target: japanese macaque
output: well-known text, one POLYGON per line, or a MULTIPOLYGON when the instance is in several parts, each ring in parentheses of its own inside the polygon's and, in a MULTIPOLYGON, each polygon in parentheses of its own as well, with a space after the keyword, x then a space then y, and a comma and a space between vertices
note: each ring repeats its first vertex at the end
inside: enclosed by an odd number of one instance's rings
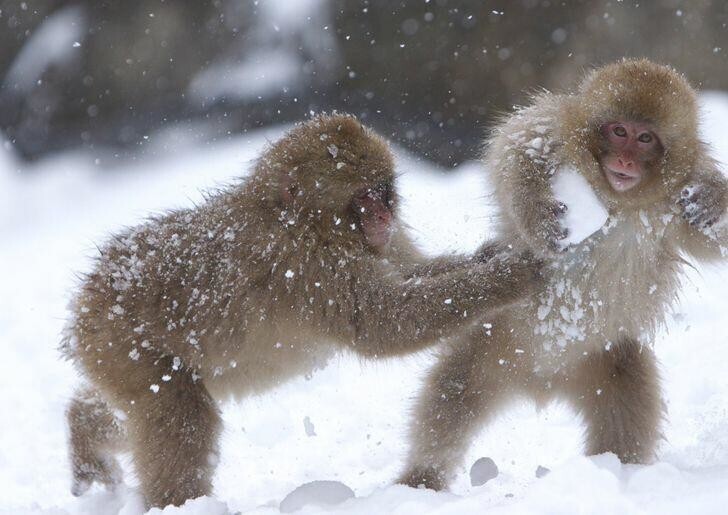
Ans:
POLYGON ((664 413, 658 371, 652 344, 656 329, 664 324, 666 312, 678 294, 679 277, 685 256, 708 260, 724 257, 728 243, 726 225, 726 180, 698 137, 696 93, 685 78, 670 68, 644 60, 624 60, 590 72, 576 93, 564 95, 544 93, 496 126, 486 146, 485 161, 494 183, 496 201, 500 208, 498 234, 518 247, 549 257, 553 268, 539 293, 492 315, 484 325, 470 329, 469 342, 444 346, 423 387, 411 425, 411 451, 400 482, 439 490, 446 487, 476 431, 495 417, 499 409, 515 397, 526 395, 540 404, 557 397, 571 403, 586 424, 586 453, 614 452, 623 462, 644 463, 654 459, 664 413), (563 223, 568 204, 553 197, 552 179, 570 168, 578 171, 587 181, 610 215, 603 227, 578 244, 563 245, 568 232, 563 223))
POLYGON ((263 154, 249 179, 213 195, 197 208, 172 212, 115 236, 101 251, 93 271, 86 276, 71 306, 73 316, 66 330, 62 351, 78 365, 89 386, 81 387, 68 409, 74 494, 81 494, 95 481, 111 486, 122 478, 114 453, 129 448, 146 502, 152 506, 178 505, 190 498, 210 494, 221 423, 217 402, 267 390, 294 376, 322 367, 338 350, 349 349, 367 358, 388 357, 417 351, 482 319, 485 312, 533 294, 540 264, 526 253, 517 255, 487 244, 476 257, 424 262, 402 230, 398 221, 392 157, 385 142, 351 116, 323 115, 296 127, 263 154))

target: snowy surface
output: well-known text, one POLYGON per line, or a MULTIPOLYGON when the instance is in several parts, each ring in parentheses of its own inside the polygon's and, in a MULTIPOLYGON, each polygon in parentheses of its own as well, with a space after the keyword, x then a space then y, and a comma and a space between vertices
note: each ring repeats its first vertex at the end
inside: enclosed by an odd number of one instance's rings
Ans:
POLYGON ((498 467, 492 459, 488 457, 483 457, 475 461, 472 466, 469 473, 471 486, 480 486, 484 484, 488 481, 497 477, 499 472, 498 467))
MULTIPOLYGON (((728 265, 688 269, 680 305, 670 317, 669 328, 658 335, 655 349, 661 361, 669 414, 659 462, 650 466, 621 466, 614 456, 582 457, 581 425, 573 413, 561 405, 551 406, 539 412, 529 403, 517 404, 475 438, 449 494, 390 485, 403 465, 408 408, 431 359, 428 354, 375 363, 344 356, 309 379, 297 379, 267 394, 224 406, 223 456, 215 480, 215 497, 195 500, 182 507, 151 511, 155 514, 276 514, 281 501, 300 485, 315 481, 338 481, 350 487, 357 496, 330 508, 308 506, 295 513, 383 514, 556 513, 724 513, 728 500, 728 336, 724 323, 728 304, 728 265), (482 486, 470 486, 469 468, 482 456, 492 457, 500 472, 482 486), (540 465, 552 471, 540 479, 535 472, 540 465)), ((11 153, 0 150, 0 263, 4 272, 0 300, 0 404, 4 407, 0 429, 0 514, 140 514, 143 508, 132 477, 115 495, 96 487, 79 500, 71 496, 63 411, 77 378, 70 364, 60 360, 56 349, 70 291, 76 282, 73 272, 85 269, 97 243, 122 226, 136 223, 149 213, 201 200, 200 189, 218 186, 247 170, 259 149, 282 130, 273 129, 202 147, 175 143, 175 137, 150 137, 142 158, 122 162, 111 155, 98 158, 75 154, 63 154, 20 170, 11 153)), ((417 241, 429 252, 473 251, 488 234, 493 214, 480 168, 470 163, 446 176, 432 166, 401 153, 403 212, 417 241)), ((706 97, 705 135, 713 142, 719 159, 728 163, 728 148, 722 136, 728 123, 728 96, 712 92, 706 97)))
POLYGON ((585 177, 575 169, 571 167, 561 167, 555 174, 552 180, 552 190, 556 199, 566 205, 567 209, 563 215, 562 222, 563 226, 568 229, 569 233, 560 243, 565 246, 579 243, 601 228, 607 220, 608 216, 607 210, 597 197, 585 177))
POLYGON ((283 513, 292 513, 300 510, 306 507, 327 507, 340 504, 349 499, 355 497, 354 492, 349 487, 338 481, 313 481, 300 486, 295 489, 285 497, 279 506, 279 510, 283 513))

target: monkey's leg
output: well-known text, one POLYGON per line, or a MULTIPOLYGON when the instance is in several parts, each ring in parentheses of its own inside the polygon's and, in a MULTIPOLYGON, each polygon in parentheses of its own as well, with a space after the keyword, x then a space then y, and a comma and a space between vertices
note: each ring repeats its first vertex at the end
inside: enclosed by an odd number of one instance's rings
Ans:
POLYGON ((173 370, 169 359, 163 358, 151 363, 137 362, 131 372, 136 376, 127 383, 140 389, 135 392, 124 392, 125 396, 132 394, 127 410, 129 415, 128 430, 135 467, 147 503, 151 506, 181 505, 187 500, 211 493, 211 480, 218 458, 218 440, 221 424, 218 408, 204 386, 203 381, 184 368, 173 370))
POLYGON ((474 434, 505 400, 505 393, 510 390, 503 385, 504 378, 490 366, 488 353, 493 341, 484 342, 482 336, 470 336, 470 342, 455 342, 448 355, 443 353, 428 376, 419 396, 410 428, 410 449, 405 471, 397 481, 413 487, 423 487, 440 490, 446 487, 455 468, 460 462, 474 434))
POLYGON ((73 495, 78 496, 86 492, 94 481, 112 487, 122 481, 122 472, 114 455, 122 447, 125 435, 123 424, 113 413, 108 405, 96 390, 86 387, 76 392, 67 409, 67 416, 69 427, 71 464, 73 477, 71 491, 73 495))
POLYGON ((656 359, 652 350, 631 339, 625 339, 607 351, 587 357, 587 363, 580 367, 574 387, 570 388, 571 400, 583 416, 587 426, 587 451, 590 455, 613 451, 624 463, 644 463, 654 459, 656 445, 661 437, 660 426, 664 411, 664 405, 662 401, 656 359))

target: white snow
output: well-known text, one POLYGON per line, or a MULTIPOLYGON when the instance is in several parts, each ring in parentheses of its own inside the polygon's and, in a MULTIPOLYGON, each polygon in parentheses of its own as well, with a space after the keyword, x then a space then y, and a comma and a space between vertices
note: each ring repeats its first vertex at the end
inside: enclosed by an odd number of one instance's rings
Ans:
MULTIPOLYGON (((301 377, 266 394, 222 406, 225 425, 214 497, 196 499, 179 508, 151 511, 155 514, 276 514, 284 497, 301 485, 320 480, 339 481, 352 489, 357 497, 326 509, 307 505, 297 513, 381 514, 580 513, 656 514, 723 513, 728 503, 728 336, 724 323, 728 306, 728 264, 688 268, 680 306, 669 318, 668 328, 658 333, 655 349, 660 360, 668 411, 665 433, 657 464, 646 466, 622 465, 611 455, 588 458, 581 456, 582 428, 576 415, 560 404, 538 410, 527 401, 510 406, 496 422, 475 436, 448 494, 390 485, 403 466, 409 410, 421 378, 432 359, 426 354, 398 360, 367 362, 347 355, 311 377, 301 377), (499 469, 499 475, 481 486, 470 486, 469 469, 478 457, 490 456, 499 469), (310 437, 303 420, 314 421, 316 437, 310 437), (538 466, 551 470, 545 477, 534 477, 538 466)), ((215 187, 244 172, 266 141, 274 140, 282 129, 277 127, 204 147, 175 142, 151 134, 144 158, 122 161, 109 154, 96 160, 87 154, 67 153, 22 168, 4 149, 0 155, 0 258, 3 271, 0 309, 0 405, 4 408, 0 428, 0 514, 107 514, 139 515, 144 510, 126 461, 126 485, 113 494, 95 486, 81 498, 71 497, 64 409, 78 379, 72 365, 61 360, 56 349, 66 315, 66 304, 77 280, 73 272, 86 270, 96 242, 152 212, 200 201, 200 188, 215 187)), ((486 199, 489 189, 477 164, 466 164, 449 175, 400 151, 402 212, 417 242, 430 254, 473 250, 489 233, 494 214, 486 199)), ((728 161, 728 148, 722 138, 728 123, 728 96, 711 92, 703 120, 719 159, 728 161)))
POLYGON ((536 468, 535 474, 536 478, 540 478, 544 477, 550 473, 549 469, 540 465, 536 468))
POLYGON ((307 483, 300 486, 295 489, 282 500, 279 507, 281 513, 292 513, 300 510, 305 507, 309 506, 321 508, 339 504, 355 496, 353 490, 344 484, 337 481, 320 480, 307 483))
MULTIPOLYGON (((229 515, 231 512, 225 503, 209 497, 204 497, 187 501, 182 507, 175 507, 169 506, 163 509, 156 508, 149 511, 149 515, 229 515)), ((127 505, 130 509, 126 515, 132 515, 137 513, 135 502, 131 502, 131 506, 127 505)), ((119 515, 125 515, 121 511, 119 515)))
POLYGON ((497 478, 499 471, 498 467, 492 459, 488 457, 483 457, 475 461, 472 466, 469 473, 471 486, 480 486, 492 479, 497 478))
POLYGON ((578 244, 600 229, 606 223, 608 216, 607 210, 598 198, 584 176, 572 167, 565 166, 557 170, 552 180, 552 190, 556 199, 566 205, 567 209, 562 218, 563 226, 569 230, 567 237, 560 242, 564 246, 578 244))
POLYGON ((308 415, 303 420, 304 429, 307 436, 312 437, 312 436, 316 436, 315 430, 315 426, 308 415))

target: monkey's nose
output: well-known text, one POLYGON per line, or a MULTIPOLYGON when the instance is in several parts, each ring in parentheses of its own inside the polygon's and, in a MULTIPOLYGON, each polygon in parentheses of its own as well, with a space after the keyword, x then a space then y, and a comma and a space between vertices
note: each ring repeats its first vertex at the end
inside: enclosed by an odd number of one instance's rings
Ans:
POLYGON ((634 161, 626 158, 619 157, 618 159, 618 163, 622 168, 627 169, 632 169, 634 166, 634 161))

